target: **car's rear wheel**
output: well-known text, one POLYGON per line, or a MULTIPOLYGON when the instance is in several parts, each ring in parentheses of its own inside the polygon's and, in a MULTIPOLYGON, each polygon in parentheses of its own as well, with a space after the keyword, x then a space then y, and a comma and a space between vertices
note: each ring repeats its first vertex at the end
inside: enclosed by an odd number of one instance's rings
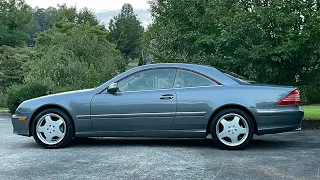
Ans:
POLYGON ((32 126, 32 133, 35 140, 38 144, 46 148, 61 148, 66 146, 70 144, 74 136, 74 128, 72 120, 69 117, 65 112, 59 109, 54 108, 50 108, 43 111, 38 114, 34 120, 32 126))
POLYGON ((212 137, 213 141, 220 147, 224 149, 241 149, 246 147, 251 141, 253 137, 254 125, 252 120, 248 114, 238 109, 231 108, 220 111, 214 118, 211 123, 210 130, 212 137))

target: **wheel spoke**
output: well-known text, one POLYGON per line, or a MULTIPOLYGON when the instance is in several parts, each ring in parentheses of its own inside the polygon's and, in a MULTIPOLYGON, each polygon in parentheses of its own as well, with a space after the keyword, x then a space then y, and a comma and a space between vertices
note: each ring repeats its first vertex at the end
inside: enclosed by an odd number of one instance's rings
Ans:
POLYGON ((56 126, 58 127, 62 125, 64 121, 61 119, 57 119, 59 120, 55 121, 56 126))
POLYGON ((46 123, 46 125, 52 125, 54 123, 50 116, 51 115, 49 115, 45 117, 46 123))
POLYGON ((248 129, 246 128, 239 127, 237 133, 238 131, 239 136, 241 134, 247 134, 248 133, 248 129))
POLYGON ((45 132, 46 140, 47 142, 51 142, 53 137, 52 133, 47 132, 46 134, 45 132))
POLYGON ((237 126, 235 127, 240 127, 239 122, 240 118, 237 116, 235 116, 231 122, 233 123, 231 124, 237 126))
POLYGON ((44 133, 46 131, 46 127, 45 126, 42 126, 38 127, 38 132, 40 132, 44 133))
POLYGON ((235 134, 229 137, 230 138, 232 143, 237 143, 238 141, 238 135, 235 134))
POLYGON ((223 119, 219 122, 225 127, 227 127, 229 123, 227 120, 223 119))
POLYGON ((218 136, 221 140, 222 139, 229 136, 229 135, 226 130, 224 130, 218 134, 218 136))
POLYGON ((54 132, 53 136, 55 136, 61 138, 64 136, 64 133, 59 130, 58 130, 54 132))

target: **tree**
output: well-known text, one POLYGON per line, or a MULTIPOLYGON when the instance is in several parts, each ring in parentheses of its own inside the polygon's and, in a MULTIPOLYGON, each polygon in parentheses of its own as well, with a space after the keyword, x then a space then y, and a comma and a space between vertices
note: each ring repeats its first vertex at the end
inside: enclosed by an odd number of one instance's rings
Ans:
MULTIPOLYGON (((204 64, 208 64, 232 71, 260 82, 268 83, 292 85, 307 89, 313 87, 318 87, 320 77, 319 64, 320 30, 316 28, 320 22, 319 15, 319 5, 314 1, 302 1, 298 0, 288 1, 274 0, 276 1, 244 1, 240 0, 232 1, 203 1, 199 0, 195 1, 191 4, 186 1, 160 0, 154 0, 150 2, 151 4, 151 11, 155 21, 148 30, 147 43, 155 62, 184 62, 204 64)), ((308 98, 320 103, 320 95, 317 95, 318 98, 308 98)))
MULTIPOLYGON (((320 21, 319 3, 312 1, 290 0, 292 1, 272 0, 263 1, 257 0, 237 0, 231 1, 217 0, 213 1, 197 0, 190 2, 182 0, 150 0, 152 16, 155 22, 148 28, 147 45, 155 62, 184 62, 213 65, 252 79, 258 82, 299 86, 303 87, 318 83, 320 79, 320 31, 319 27, 320 21)), ((317 101, 320 102, 320 94, 317 101)))
POLYGON ((77 7, 69 7, 69 8, 64 4, 62 5, 58 5, 58 13, 54 21, 54 23, 56 26, 60 26, 61 24, 68 23, 83 24, 87 24, 91 26, 97 26, 101 28, 101 29, 105 29, 105 28, 100 22, 97 18, 92 11, 87 8, 83 8, 78 12, 76 8, 77 7))
POLYGON ((5 92, 6 89, 10 86, 14 84, 22 83, 24 78, 25 73, 23 70, 23 63, 27 61, 29 57, 29 54, 26 49, 20 48, 14 48, 7 46, 3 46, 1 47, 0 48, 0 94, 5 92))
POLYGON ((112 19, 111 20, 109 24, 110 33, 109 38, 110 42, 112 42, 116 44, 118 49, 128 58, 134 59, 140 57, 141 43, 141 38, 143 34, 144 30, 145 29, 141 26, 141 22, 136 18, 138 17, 134 14, 133 7, 129 4, 124 4, 121 10, 120 14, 119 14, 112 19))
POLYGON ((40 33, 48 29, 52 28, 56 17, 58 13, 58 11, 56 8, 52 7, 47 8, 47 9, 35 7, 37 8, 33 9, 32 18, 31 22, 29 24, 29 29, 28 46, 31 47, 35 46, 35 38, 37 37, 38 33, 40 33))
POLYGON ((28 37, 28 25, 31 19, 31 8, 26 4, 24 0, 0 0, 0 46, 5 45, 14 47, 19 46, 24 46, 28 37))
POLYGON ((28 66, 30 68, 28 77, 39 77, 48 78, 54 82, 56 87, 68 89, 74 89, 91 88, 101 84, 124 70, 123 58, 118 50, 116 50, 114 44, 107 41, 108 31, 104 30, 101 30, 99 26, 91 26, 88 24, 79 24, 68 22, 63 24, 60 23, 59 27, 54 27, 46 31, 39 34, 32 59, 28 66))
POLYGON ((41 8, 37 8, 33 9, 33 16, 31 21, 29 25, 29 31, 28 46, 31 47, 35 46, 35 39, 38 35, 40 33, 55 26, 61 26, 65 23, 85 24, 89 24, 91 26, 98 26, 102 29, 106 29, 105 28, 96 17, 93 12, 86 8, 80 9, 79 13, 76 8, 77 7, 68 7, 64 4, 60 5, 58 5, 58 8, 50 7, 46 9, 41 8))

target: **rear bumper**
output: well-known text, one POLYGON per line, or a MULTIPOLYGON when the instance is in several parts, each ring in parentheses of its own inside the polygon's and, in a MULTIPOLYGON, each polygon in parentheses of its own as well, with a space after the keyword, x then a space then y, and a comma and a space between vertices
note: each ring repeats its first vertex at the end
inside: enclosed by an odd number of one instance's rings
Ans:
POLYGON ((256 110, 258 116, 257 120, 258 130, 257 134, 259 135, 268 134, 278 133, 290 131, 293 131, 299 128, 300 128, 303 119, 304 113, 301 107, 299 106, 289 106, 285 107, 283 106, 279 106, 271 109, 265 110, 258 109, 257 112, 256 110))

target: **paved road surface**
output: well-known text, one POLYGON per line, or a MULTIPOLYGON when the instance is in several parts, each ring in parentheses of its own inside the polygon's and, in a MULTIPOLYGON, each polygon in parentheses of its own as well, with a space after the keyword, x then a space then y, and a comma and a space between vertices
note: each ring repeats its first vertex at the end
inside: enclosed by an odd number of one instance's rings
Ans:
POLYGON ((109 179, 178 179, 258 179, 264 180, 277 179, 320 179, 320 130, 295 132, 255 137, 250 148, 242 151, 230 151, 220 150, 209 140, 177 139, 149 139, 99 138, 84 140, 76 140, 71 147, 53 150, 43 149, 38 146, 32 138, 13 135, 10 119, 6 118, 0 118, 0 180, 15 179, 109 179))

